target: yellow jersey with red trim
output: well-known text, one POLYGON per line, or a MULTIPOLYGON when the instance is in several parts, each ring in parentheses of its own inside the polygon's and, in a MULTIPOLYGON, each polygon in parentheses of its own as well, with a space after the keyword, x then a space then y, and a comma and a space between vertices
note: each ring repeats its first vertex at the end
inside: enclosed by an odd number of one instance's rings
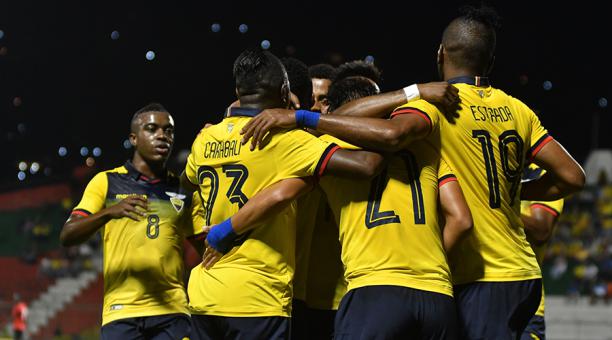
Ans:
POLYGON ((491 86, 482 87, 463 83, 456 83, 461 101, 460 108, 455 114, 445 116, 433 105, 423 100, 413 101, 396 109, 394 114, 417 114, 429 117, 440 117, 441 152, 443 157, 455 171, 472 214, 474 225, 472 232, 459 242, 449 257, 455 285, 479 281, 516 281, 540 278, 541 274, 534 253, 527 241, 520 216, 520 202, 521 176, 527 159, 534 157, 545 144, 552 140, 534 112, 519 100, 491 86))
MULTIPOLYGON (((240 130, 260 111, 254 109, 232 108, 228 117, 218 124, 202 130, 194 142, 187 163, 185 172, 190 181, 199 187, 204 209, 205 224, 215 225, 234 215, 251 197, 266 187, 283 179, 312 176, 322 174, 331 156, 339 146, 320 140, 303 130, 296 130, 273 134, 267 137, 264 148, 251 151, 247 145, 242 146, 240 130)), ((192 270, 188 285, 189 303, 192 313, 197 314, 237 317, 289 316, 291 311, 292 283, 295 264, 296 206, 294 202, 281 213, 265 221, 259 226, 239 239, 235 247, 209 270, 197 266, 192 270)))
MULTIPOLYGON (((563 199, 548 202, 544 201, 521 201, 521 214, 531 217, 533 209, 542 209, 553 216, 557 219, 562 212, 564 203, 563 199)), ((536 255, 539 265, 541 266, 543 262, 547 247, 546 243, 539 245, 532 243, 530 243, 536 255)), ((545 308, 545 297, 544 286, 542 286, 542 295, 539 307, 535 314, 544 318, 545 308)))
POLYGON ((347 286, 344 277, 344 271, 341 259, 341 246, 339 240, 339 231, 332 213, 328 205, 326 196, 318 186, 313 191, 299 198, 297 202, 297 227, 296 264, 294 280, 294 298, 305 302, 308 307, 324 310, 337 310, 340 302, 346 291, 347 286))
POLYGON ((111 220, 101 229, 103 246, 104 268, 104 296, 102 325, 121 319, 179 313, 189 314, 184 283, 183 240, 193 233, 193 223, 200 224, 198 216, 191 216, 198 207, 192 207, 192 197, 181 193, 178 177, 169 173, 164 179, 149 180, 135 169, 129 161, 123 166, 99 173, 89 182, 80 201, 71 214, 87 216, 98 212, 117 203, 130 196, 141 196, 146 198, 148 202, 147 216, 137 222, 127 217, 111 220))
MULTIPOLYGON (((430 136, 413 144, 407 149, 391 157, 385 170, 372 180, 351 180, 331 176, 321 178, 320 185, 326 195, 339 227, 345 275, 349 290, 366 286, 389 285, 413 288, 453 296, 450 272, 442 242, 441 230, 438 220, 438 189, 441 182, 446 183, 454 177, 450 169, 440 157, 438 120, 432 121, 430 136)), ((330 136, 323 136, 319 138, 333 141, 344 148, 352 147, 330 136)))

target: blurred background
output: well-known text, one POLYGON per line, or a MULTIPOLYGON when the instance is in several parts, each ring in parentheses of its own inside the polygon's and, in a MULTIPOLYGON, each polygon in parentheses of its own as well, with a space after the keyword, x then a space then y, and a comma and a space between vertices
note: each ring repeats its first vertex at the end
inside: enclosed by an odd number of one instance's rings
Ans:
MULTIPOLYGON (((64 249, 59 246, 58 233, 89 179, 97 172, 121 165, 132 154, 127 138, 132 113, 151 101, 160 102, 173 114, 176 125, 176 142, 170 167, 179 173, 192 141, 205 122, 219 122, 225 108, 235 100, 232 75, 233 60, 247 47, 259 46, 281 57, 292 56, 310 65, 325 62, 335 66, 350 60, 366 60, 382 69, 382 91, 395 90, 413 83, 437 80, 435 57, 443 28, 465 2, 453 1, 421 3, 304 1, 300 2, 172 1, 0 1, 0 142, 2 146, 0 175, 0 334, 9 335, 16 294, 29 305, 28 332, 31 338, 97 338, 102 296, 100 240, 95 238, 83 246, 64 249)), ((612 294, 612 122, 608 100, 612 100, 612 71, 607 57, 609 25, 606 11, 600 3, 586 1, 568 7, 556 2, 490 2, 504 19, 498 37, 496 64, 491 79, 493 85, 522 100, 537 112, 545 126, 587 170, 587 189, 568 199, 543 268, 547 296, 547 322, 551 339, 611 339, 612 307, 607 303, 612 294)), ((188 251, 188 261, 197 261, 197 256, 188 251)))

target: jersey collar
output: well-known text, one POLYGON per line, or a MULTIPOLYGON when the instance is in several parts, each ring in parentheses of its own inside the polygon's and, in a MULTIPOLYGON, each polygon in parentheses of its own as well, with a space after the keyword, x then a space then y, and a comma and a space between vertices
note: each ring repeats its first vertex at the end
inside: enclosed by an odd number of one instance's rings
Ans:
POLYGON ((232 109, 231 107, 228 116, 229 117, 243 116, 244 117, 254 117, 264 110, 260 110, 262 109, 247 108, 233 107, 232 109))
POLYGON ((128 160, 124 165, 128 172, 127 175, 137 181, 141 180, 149 184, 156 184, 161 182, 167 179, 168 175, 167 172, 165 177, 163 178, 150 179, 144 175, 142 174, 137 170, 135 168, 130 160, 128 160))
POLYGON ((448 83, 453 84, 463 83, 475 86, 482 87, 489 87, 490 85, 488 77, 472 76, 462 76, 458 77, 447 80, 448 83))

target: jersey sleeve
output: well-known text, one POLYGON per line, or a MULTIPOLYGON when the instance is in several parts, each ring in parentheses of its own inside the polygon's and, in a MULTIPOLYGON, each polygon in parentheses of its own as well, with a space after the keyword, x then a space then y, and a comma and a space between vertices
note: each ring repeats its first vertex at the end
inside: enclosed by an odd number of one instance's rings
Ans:
POLYGON ((551 201, 532 201, 530 205, 531 210, 532 209, 537 208, 546 210, 548 212, 554 216, 557 217, 560 215, 563 209, 564 203, 564 199, 559 199, 561 200, 551 201))
POLYGON ((529 113, 531 129, 531 143, 530 148, 528 152, 528 156, 531 160, 534 158, 544 145, 553 140, 553 139, 548 133, 547 129, 544 128, 536 114, 530 109, 526 108, 529 113))
POLYGON ((191 151, 187 159, 185 170, 185 174, 188 180, 194 185, 198 185, 197 170, 197 165, 195 159, 196 155, 198 151, 198 146, 200 142, 200 137, 201 133, 196 138, 192 146, 191 151))
POLYGON ((357 146, 351 144, 335 137, 327 134, 319 136, 319 139, 330 143, 334 143, 340 147, 340 148, 350 150, 360 150, 361 148, 357 146))
POLYGON ((453 181, 457 181, 457 178, 452 169, 448 164, 442 157, 440 160, 438 171, 438 187, 440 187, 449 182, 453 181))
POLYGON ((320 139, 304 131, 299 130, 295 130, 284 133, 282 137, 286 139, 284 142, 277 144, 276 157, 278 171, 283 174, 283 178, 316 176, 317 177, 321 176, 324 172, 330 159, 335 152, 341 148, 337 145, 320 139))
POLYGON ((73 210, 71 214, 75 215, 88 216, 96 213, 103 209, 105 205, 106 197, 108 186, 108 178, 106 172, 101 172, 92 178, 88 184, 85 190, 81 200, 73 210))
POLYGON ((440 111, 433 105, 424 100, 416 100, 400 106, 394 110, 391 114, 391 118, 401 115, 408 114, 413 114, 418 116, 425 120, 429 125, 431 130, 438 126, 440 119, 440 111))

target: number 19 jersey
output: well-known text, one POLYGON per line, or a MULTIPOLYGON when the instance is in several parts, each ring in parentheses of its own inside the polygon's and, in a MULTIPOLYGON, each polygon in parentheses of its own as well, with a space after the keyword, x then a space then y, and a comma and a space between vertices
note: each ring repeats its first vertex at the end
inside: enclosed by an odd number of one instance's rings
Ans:
MULTIPOLYGON (((304 131, 296 130, 269 135, 263 148, 250 151, 248 145, 242 146, 240 131, 259 110, 232 107, 229 117, 218 124, 202 130, 194 141, 185 172, 190 181, 200 187, 206 224, 215 225, 235 214, 251 197, 269 185, 287 178, 305 177, 322 174, 329 159, 338 147, 328 142, 322 141, 304 131)), ((295 262, 295 202, 281 213, 267 220, 260 226, 244 236, 242 242, 228 253, 208 271, 197 265, 192 271, 188 286, 189 303, 192 313, 232 317, 244 317, 289 316, 291 310, 292 284, 295 262)), ((202 233, 200 226, 196 233, 202 233)))
MULTIPOLYGON (((458 114, 440 119, 441 143, 442 156, 454 170, 461 185, 473 217, 474 225, 473 231, 457 245, 449 257, 454 283, 459 284, 477 281, 516 281, 540 278, 541 274, 534 254, 526 238, 520 216, 520 182, 526 159, 534 157, 541 148, 552 139, 543 127, 535 113, 522 102, 491 86, 483 87, 457 82, 461 104, 458 114)), ((420 99, 396 109, 396 113, 414 111, 445 117, 436 107, 420 99)))

